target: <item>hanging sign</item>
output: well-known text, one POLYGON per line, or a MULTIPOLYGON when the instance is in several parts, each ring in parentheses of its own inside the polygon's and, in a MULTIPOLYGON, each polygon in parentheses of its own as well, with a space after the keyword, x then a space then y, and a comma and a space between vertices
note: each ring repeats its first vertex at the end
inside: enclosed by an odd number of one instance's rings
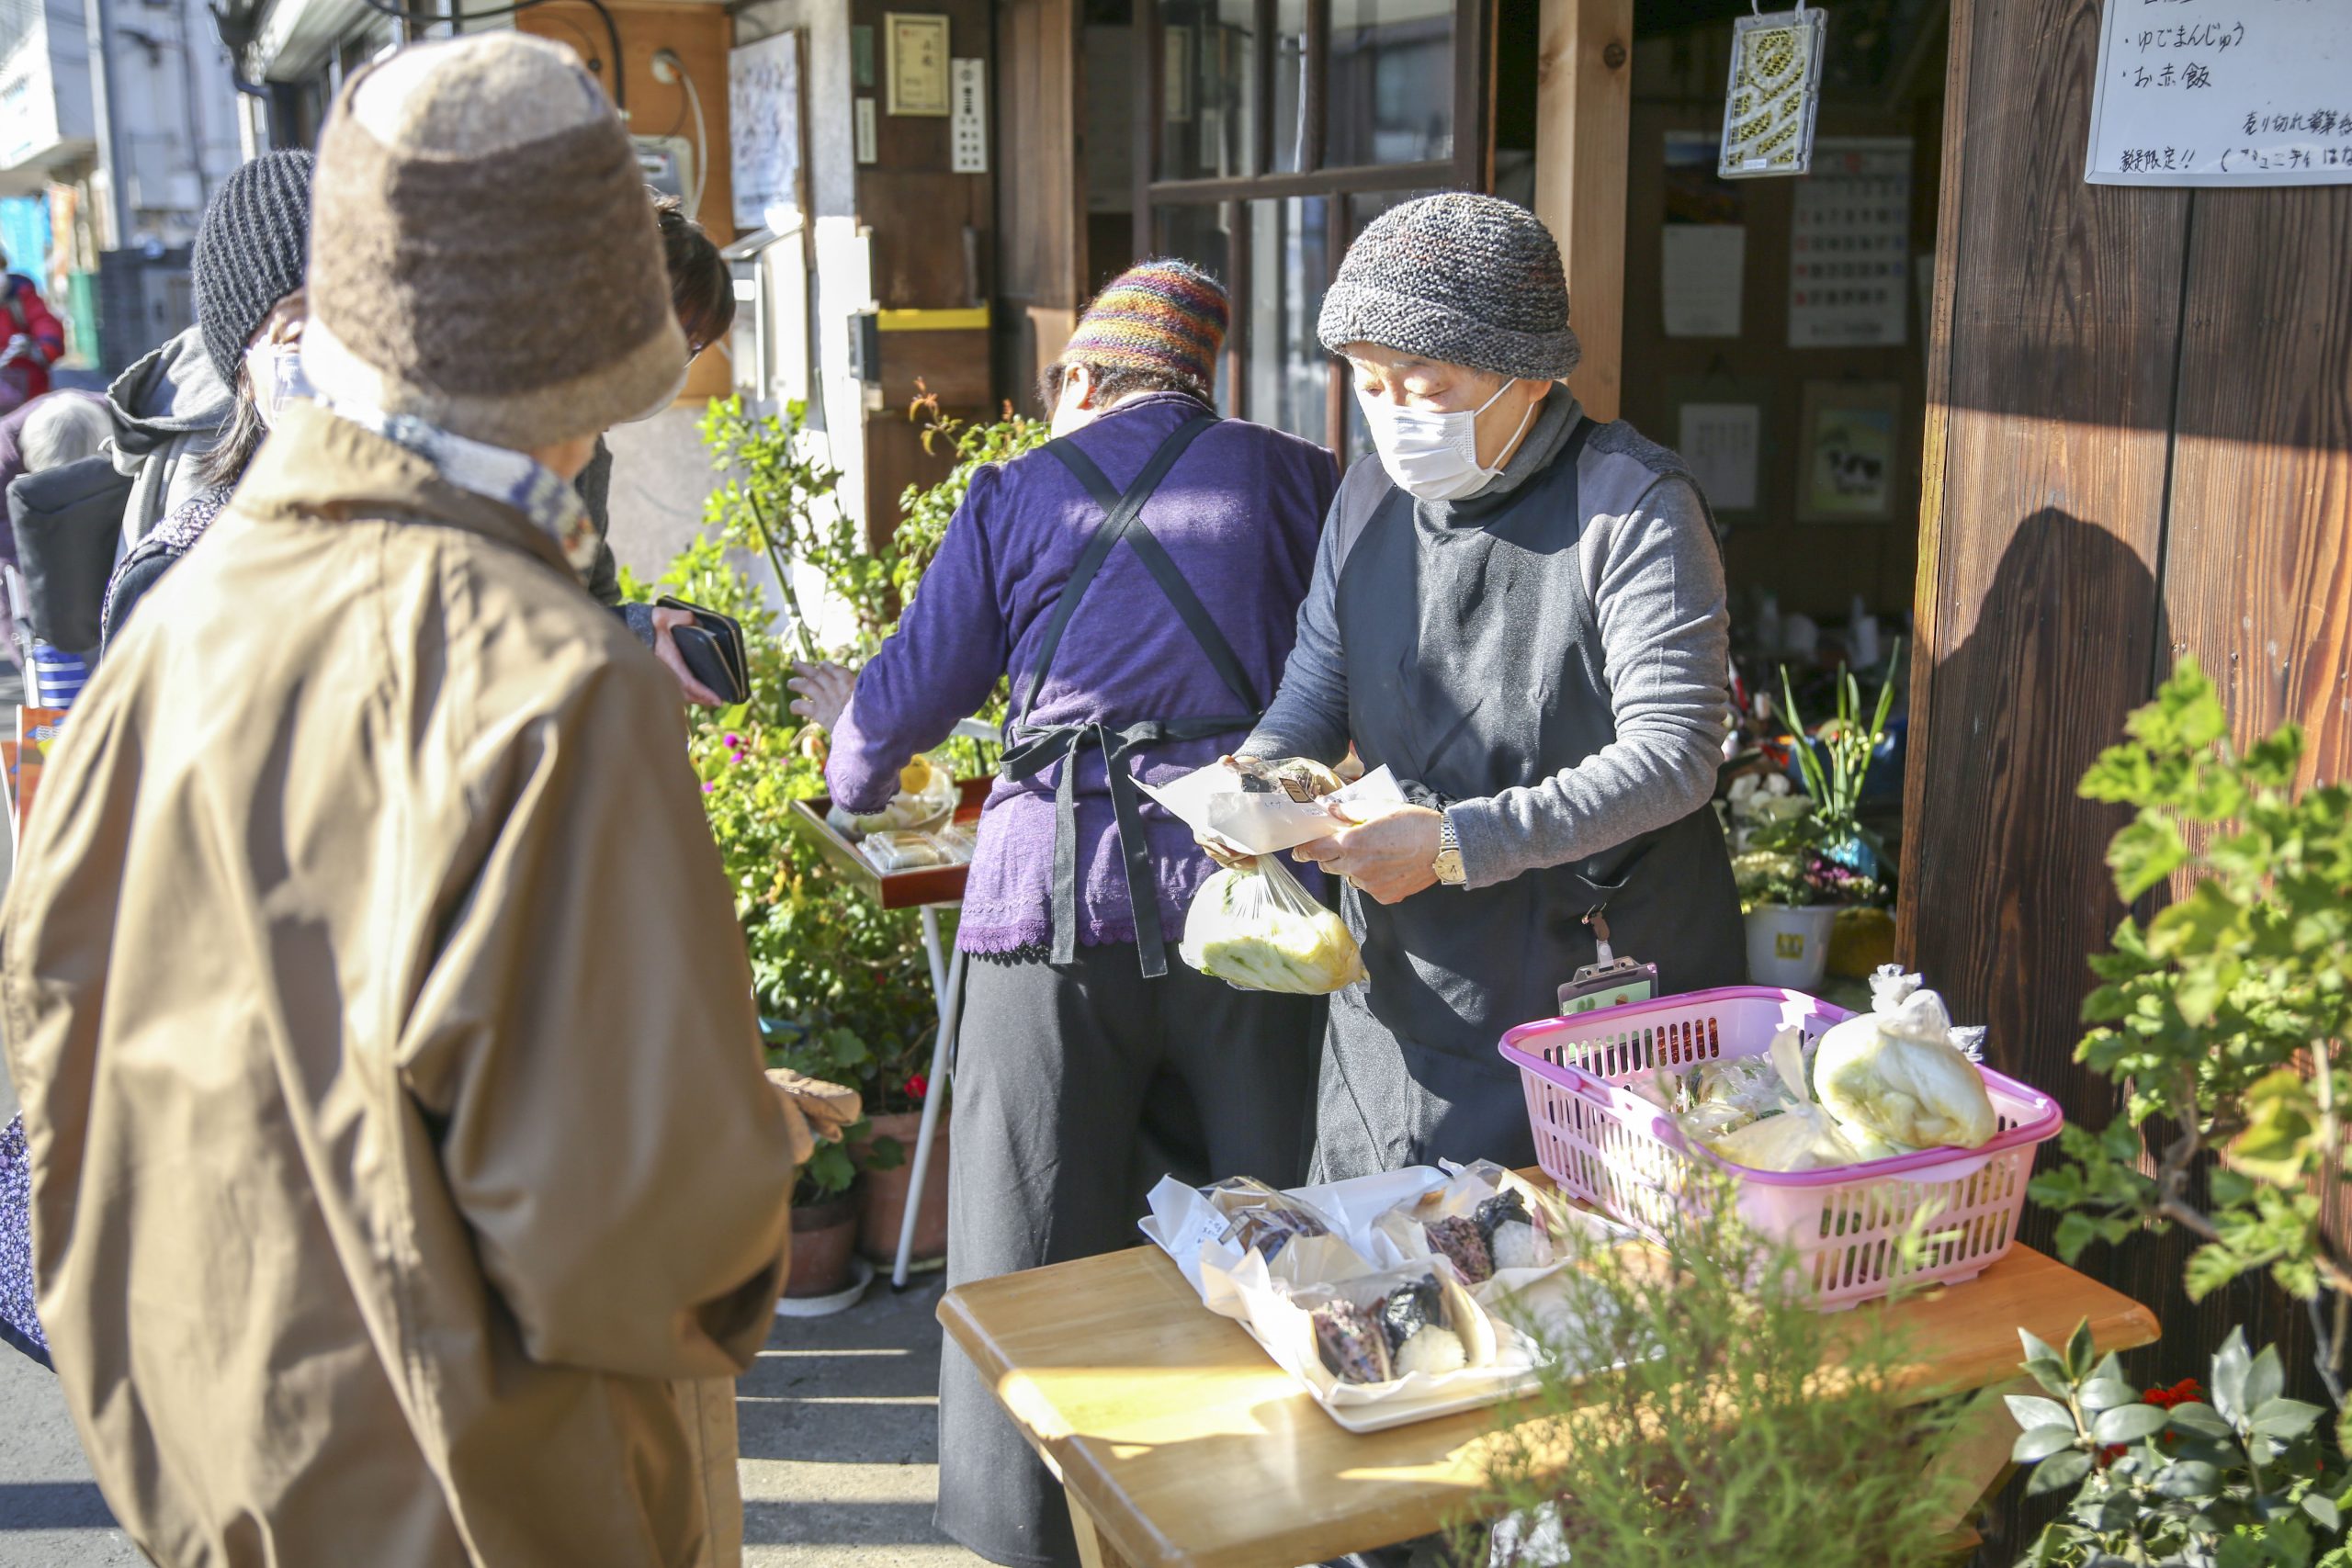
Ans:
POLYGON ((1827 20, 1822 10, 1800 5, 1796 11, 1736 18, 1718 174, 1726 178, 1804 175, 1810 167, 1827 20))
POLYGON ((985 173, 988 169, 985 100, 985 62, 980 59, 957 59, 952 60, 951 171, 956 173, 985 173))
POLYGON ((800 37, 791 30, 729 51, 729 119, 734 225, 747 231, 767 227, 784 230, 799 209, 801 164, 800 37))
POLYGON ((2352 5, 2339 0, 2165 0, 2164 4, 2106 5, 2085 175, 2089 183, 2159 186, 2274 186, 2352 183, 2352 5))

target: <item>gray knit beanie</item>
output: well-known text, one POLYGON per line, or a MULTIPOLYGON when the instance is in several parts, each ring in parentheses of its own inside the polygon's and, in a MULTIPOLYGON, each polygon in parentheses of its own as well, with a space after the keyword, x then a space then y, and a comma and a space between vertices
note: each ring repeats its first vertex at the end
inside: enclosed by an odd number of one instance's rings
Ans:
POLYGON ((194 315, 209 360, 225 387, 237 386, 245 347, 279 301, 303 288, 314 159, 307 150, 281 150, 264 152, 230 173, 204 211, 191 253, 190 276, 194 315))
POLYGON ((321 395, 413 416, 453 434, 518 450, 548 446, 650 413, 679 389, 686 362, 658 237, 631 143, 607 99, 569 49, 516 32, 489 32, 407 48, 345 85, 321 140, 302 367, 321 395))
POLYGON ((1338 355, 1351 343, 1370 342, 1421 357, 1519 378, 1560 381, 1571 373, 1580 359, 1559 250, 1548 229, 1527 209, 1501 198, 1469 193, 1445 193, 1406 203, 1376 218, 1350 248, 1321 307, 1317 332, 1325 349, 1338 355))

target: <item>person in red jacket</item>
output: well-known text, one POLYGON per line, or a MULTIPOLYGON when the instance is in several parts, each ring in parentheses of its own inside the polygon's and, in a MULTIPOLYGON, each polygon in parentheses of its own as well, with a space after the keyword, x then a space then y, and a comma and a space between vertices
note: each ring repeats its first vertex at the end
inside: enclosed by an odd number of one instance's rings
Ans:
POLYGON ((7 271, 7 255, 0 251, 0 414, 51 390, 50 367, 63 355, 65 344, 63 325, 47 305, 31 277, 7 271))

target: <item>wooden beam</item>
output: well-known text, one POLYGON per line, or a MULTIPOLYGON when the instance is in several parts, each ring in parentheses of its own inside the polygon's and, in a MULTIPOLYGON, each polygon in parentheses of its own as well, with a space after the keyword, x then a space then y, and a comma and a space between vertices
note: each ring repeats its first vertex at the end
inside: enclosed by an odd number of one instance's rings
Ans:
POLYGON ((1626 196, 1631 87, 1632 0, 1542 0, 1537 96, 1535 209, 1560 243, 1567 276, 1573 323, 1582 344, 1584 361, 1568 383, 1593 418, 1616 419, 1621 400, 1626 196))

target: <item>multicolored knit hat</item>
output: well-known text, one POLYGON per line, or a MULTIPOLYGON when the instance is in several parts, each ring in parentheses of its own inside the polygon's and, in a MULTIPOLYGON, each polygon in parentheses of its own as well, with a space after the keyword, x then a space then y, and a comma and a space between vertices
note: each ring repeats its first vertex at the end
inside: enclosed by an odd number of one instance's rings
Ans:
POLYGON ((1223 286, 1204 271, 1181 260, 1159 258, 1138 263, 1108 284, 1085 311, 1063 353, 1063 361, 1106 369, 1143 371, 1164 377, 1205 398, 1211 394, 1230 312, 1223 286))

